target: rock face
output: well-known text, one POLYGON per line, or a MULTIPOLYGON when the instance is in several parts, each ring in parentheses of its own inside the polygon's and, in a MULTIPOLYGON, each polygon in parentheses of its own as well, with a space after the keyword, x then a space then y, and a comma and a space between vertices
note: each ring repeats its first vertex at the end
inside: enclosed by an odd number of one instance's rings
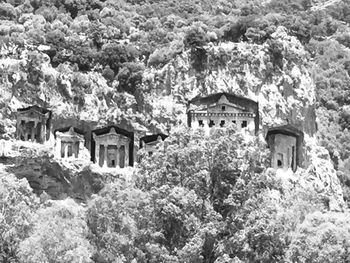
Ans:
POLYGON ((91 171, 91 164, 89 160, 75 159, 65 160, 55 159, 53 155, 54 151, 53 145, 47 143, 43 145, 29 142, 14 142, 7 158, 0 161, 5 164, 8 172, 16 175, 19 179, 26 178, 36 194, 40 195, 44 192, 54 199, 61 199, 69 196, 77 200, 83 201, 87 199, 91 194, 96 193, 102 188, 102 174, 91 171))
MULTIPOLYGON (((220 92, 230 92, 247 97, 259 103, 259 124, 260 136, 265 137, 268 128, 277 125, 293 124, 311 138, 316 131, 315 96, 315 86, 307 67, 307 53, 297 39, 288 35, 283 27, 279 27, 269 40, 262 44, 226 42, 188 49, 179 54, 162 68, 149 67, 144 71, 141 90, 142 96, 116 92, 117 83, 108 84, 99 72, 74 72, 69 65, 61 65, 56 68, 52 68, 48 57, 39 48, 29 47, 25 51, 7 50, 9 58, 0 58, 0 69, 3 73, 0 80, 2 92, 0 96, 0 131, 3 137, 12 138, 15 131, 15 110, 34 103, 50 108, 53 112, 52 130, 69 126, 75 126, 86 131, 86 147, 90 145, 90 131, 100 126, 117 123, 123 129, 168 133, 170 125, 187 125, 186 111, 188 101, 197 96, 220 92)), ((38 193, 45 191, 55 198, 60 198, 61 193, 83 198, 96 190, 92 172, 83 165, 72 170, 50 157, 46 158, 29 155, 18 159, 18 167, 11 168, 18 177, 26 177, 38 193)), ((334 200, 341 206, 340 184, 336 176, 332 165, 328 158, 316 145, 312 147, 305 147, 306 157, 305 168, 311 165, 307 170, 310 180, 314 180, 316 185, 323 185, 323 191, 334 195, 334 200)))
POLYGON ((56 162, 52 159, 48 158, 36 157, 38 158, 24 158, 18 161, 17 165, 8 168, 9 172, 14 173, 19 179, 26 178, 36 194, 40 195, 44 193, 48 194, 53 199, 62 199, 69 196, 77 200, 84 201, 94 193, 97 193, 102 187, 101 179, 99 175, 90 171, 88 165, 83 169, 83 164, 76 164, 76 171, 68 169, 58 162, 56 162))
POLYGON ((268 127, 291 124, 303 132, 308 139, 302 150, 305 157, 303 161, 306 172, 302 169, 297 174, 308 182, 312 183, 320 192, 328 197, 330 209, 335 210, 340 210, 344 207, 344 203, 340 183, 328 154, 324 148, 317 146, 316 139, 312 137, 316 133, 315 90, 315 85, 309 73, 307 66, 307 53, 297 39, 288 35, 283 27, 279 27, 272 36, 272 40, 262 45, 243 43, 224 43, 203 47, 205 59, 201 68, 195 68, 197 58, 189 51, 180 54, 172 61, 161 69, 148 69, 144 75, 144 84, 154 92, 146 99, 156 110, 152 112, 154 119, 160 120, 166 116, 170 117, 173 112, 177 112, 178 123, 184 123, 186 109, 185 104, 197 95, 205 95, 220 92, 231 92, 248 97, 259 103, 260 126, 261 136, 265 137, 268 127), (166 102, 172 99, 174 102, 171 106, 166 102))
POLYGON ((306 157, 310 160, 310 164, 306 171, 305 179, 313 185, 317 192, 326 196, 329 200, 329 206, 330 210, 340 211, 344 209, 345 205, 343 197, 343 192, 340 183, 328 152, 325 148, 318 145, 315 138, 305 137, 307 151, 305 152, 309 155, 306 157))
MULTIPOLYGON (((264 131, 270 126, 290 123, 310 135, 315 134, 315 86, 307 68, 307 53, 301 44, 294 37, 288 36, 284 28, 280 27, 273 35, 273 39, 268 43, 261 45, 245 43, 223 43, 204 47, 206 60, 201 68, 195 68, 197 58, 189 51, 177 56, 174 60, 161 69, 148 69, 144 75, 144 85, 152 89, 153 93, 148 98, 148 102, 158 111, 152 111, 156 120, 166 116, 170 116, 174 111, 184 113, 185 109, 184 104, 197 95, 204 95, 219 92, 231 92, 245 96, 258 102, 261 120, 260 125, 264 131), (176 103, 171 106, 166 103, 170 95, 176 103)), ((180 114, 178 120, 184 117, 180 114)))

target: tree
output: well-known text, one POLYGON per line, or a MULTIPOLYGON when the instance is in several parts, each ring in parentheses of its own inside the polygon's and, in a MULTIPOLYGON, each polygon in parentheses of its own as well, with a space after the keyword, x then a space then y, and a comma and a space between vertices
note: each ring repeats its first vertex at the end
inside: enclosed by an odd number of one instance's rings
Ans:
POLYGON ((30 233, 29 237, 22 241, 20 245, 19 254, 21 262, 26 263, 32 263, 43 262, 41 263, 58 262, 87 263, 92 262, 91 257, 93 252, 93 248, 88 240, 88 229, 85 220, 85 209, 81 206, 70 199, 60 201, 52 201, 45 207, 40 208, 32 220, 34 226, 30 233))
POLYGON ((231 254, 231 258, 237 257, 244 262, 285 262, 285 254, 290 245, 291 239, 297 227, 304 219, 307 214, 324 208, 322 200, 312 188, 305 187, 304 183, 295 182, 293 187, 286 182, 276 178, 276 174, 270 170, 262 174, 240 178, 233 188, 227 202, 232 207, 226 221, 225 232, 229 234, 219 241, 221 250, 217 251, 219 255, 231 254))
POLYGON ((13 20, 17 17, 15 9, 12 5, 5 2, 6 3, 1 2, 3 3, 0 3, 0 19, 3 20, 13 20))
POLYGON ((9 174, 2 170, 0 173, 0 262, 18 262, 18 248, 21 241, 27 237, 32 225, 31 220, 34 215, 39 203, 28 183, 25 179, 18 180, 13 174, 9 174))
POLYGON ((304 222, 299 226, 297 231, 294 236, 288 251, 288 259, 292 262, 308 262, 312 263, 321 262, 329 263, 334 262, 349 262, 350 258, 349 254, 350 248, 350 218, 348 213, 338 213, 330 212, 326 213, 316 212, 307 216, 304 222))
POLYGON ((134 259, 145 261, 145 255, 144 250, 147 242, 149 242, 152 236, 155 236, 159 233, 152 233, 152 220, 153 216, 150 204, 149 194, 145 193, 129 184, 121 182, 116 182, 108 185, 101 191, 99 195, 94 196, 88 206, 87 217, 87 221, 90 229, 94 236, 93 239, 97 248, 97 252, 94 257, 98 262, 115 262, 116 258, 122 262, 130 262, 134 259))

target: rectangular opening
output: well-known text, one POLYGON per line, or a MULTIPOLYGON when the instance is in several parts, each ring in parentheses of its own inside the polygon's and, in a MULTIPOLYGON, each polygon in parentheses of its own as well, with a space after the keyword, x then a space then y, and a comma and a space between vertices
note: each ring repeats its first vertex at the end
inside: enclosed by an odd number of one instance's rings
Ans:
POLYGON ((215 126, 215 124, 213 120, 210 120, 209 125, 209 127, 215 126))
POLYGON ((71 157, 73 153, 72 149, 72 145, 70 145, 72 144, 68 145, 68 154, 67 152, 68 157, 71 157))
POLYGON ((198 122, 200 127, 204 127, 204 125, 203 120, 199 120, 198 122))
POLYGON ((243 128, 247 127, 247 121, 245 120, 243 120, 241 126, 243 128))
POLYGON ((283 166, 283 154, 279 153, 277 155, 277 166, 278 168, 282 168, 283 166))
POLYGON ((225 124, 225 120, 221 120, 220 125, 220 127, 223 127, 225 124))
POLYGON ((226 107, 224 105, 221 107, 222 111, 225 111, 226 109, 226 107))
POLYGON ((113 167, 113 168, 117 166, 117 162, 118 154, 117 155, 118 149, 116 145, 108 145, 107 152, 107 167, 113 167))

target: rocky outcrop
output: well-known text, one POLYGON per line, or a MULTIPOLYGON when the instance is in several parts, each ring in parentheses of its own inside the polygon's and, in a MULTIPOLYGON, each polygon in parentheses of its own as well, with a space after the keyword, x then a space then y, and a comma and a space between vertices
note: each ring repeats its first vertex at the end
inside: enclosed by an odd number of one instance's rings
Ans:
POLYGON ((329 200, 329 206, 331 210, 341 210, 344 206, 343 196, 340 183, 328 154, 327 150, 317 145, 316 139, 312 137, 316 133, 315 86, 308 69, 308 55, 301 43, 294 37, 288 35, 284 27, 278 27, 270 40, 261 45, 243 42, 239 43, 225 43, 213 44, 203 47, 206 59, 201 67, 196 69, 196 59, 190 51, 184 52, 160 69, 151 68, 147 69, 144 75, 144 85, 151 89, 152 93, 148 96, 147 101, 155 109, 152 113, 155 120, 160 120, 166 116, 170 119, 171 114, 177 112, 177 123, 184 123, 187 101, 198 95, 204 95, 219 92, 231 92, 245 96, 258 102, 259 108, 261 137, 265 137, 267 129, 272 126, 290 124, 303 131, 306 139, 303 151, 305 156, 304 165, 305 169, 299 169, 296 175, 302 184, 315 187, 319 193, 325 195, 329 200), (169 104, 169 100, 174 100, 173 104, 169 104))
POLYGON ((288 35, 283 27, 279 27, 273 35, 272 40, 261 45, 243 42, 239 43, 233 43, 227 42, 216 45, 212 44, 204 47, 206 60, 202 68, 196 69, 195 64, 196 57, 189 51, 181 53, 172 61, 161 69, 148 68, 144 75, 144 84, 154 92, 147 98, 149 103, 158 111, 151 112, 156 119, 160 119, 164 116, 169 116, 176 111, 179 123, 184 119, 185 103, 197 95, 204 95, 224 91, 246 96, 258 102, 260 111, 261 127, 265 130, 268 126, 292 123, 309 135, 313 135, 315 131, 315 86, 307 68, 307 53, 297 39, 288 35), (173 104, 166 103, 170 97, 174 100, 173 104))
POLYGON ((329 206, 330 210, 339 211, 343 210, 345 207, 342 188, 339 181, 328 151, 325 148, 318 145, 316 139, 306 136, 305 140, 306 142, 307 155, 306 157, 309 161, 310 164, 306 170, 306 172, 303 176, 304 179, 313 185, 314 189, 319 193, 325 195, 329 200, 329 206))
POLYGON ((22 142, 12 141, 12 150, 8 153, 8 157, 0 161, 5 164, 8 172, 16 175, 18 179, 26 178, 35 193, 39 195, 48 194, 53 199, 61 199, 69 196, 80 201, 84 201, 94 193, 96 193, 103 187, 102 180, 102 174, 92 171, 92 165, 89 160, 77 159, 63 160, 55 159, 53 155, 54 151, 53 145, 49 142, 45 144, 41 144, 26 142, 22 142))
MULTIPOLYGON (((279 27, 269 40, 262 44, 225 42, 189 49, 180 53, 162 68, 147 67, 143 75, 142 86, 142 96, 133 96, 129 94, 116 92, 118 83, 108 84, 98 71, 84 73, 73 70, 71 66, 64 64, 52 69, 48 56, 41 52, 40 47, 27 47, 22 51, 12 47, 0 50, 3 56, 0 60, 2 94, 0 96, 0 131, 7 138, 12 138, 15 131, 15 112, 17 108, 35 104, 50 108, 53 112, 53 130, 73 125, 88 132, 85 137, 88 146, 91 137, 89 132, 99 126, 117 122, 124 129, 167 133, 171 125, 185 124, 187 102, 194 97, 223 91, 245 96, 259 102, 260 129, 263 138, 267 129, 275 125, 292 124, 309 136, 313 136, 316 130, 315 121, 315 86, 307 67, 308 54, 294 36, 289 36, 283 27, 279 27)), ((19 177, 26 177, 37 193, 46 192, 56 199, 62 195, 70 195, 79 199, 83 199, 98 189, 97 183, 101 171, 92 172, 91 164, 77 164, 77 167, 68 166, 52 158, 49 151, 46 155, 21 154, 17 159, 17 165, 10 168, 19 177)), ((334 195, 334 203, 341 203, 340 185, 330 161, 324 152, 315 143, 313 147, 305 147, 308 178, 322 191, 334 195)))

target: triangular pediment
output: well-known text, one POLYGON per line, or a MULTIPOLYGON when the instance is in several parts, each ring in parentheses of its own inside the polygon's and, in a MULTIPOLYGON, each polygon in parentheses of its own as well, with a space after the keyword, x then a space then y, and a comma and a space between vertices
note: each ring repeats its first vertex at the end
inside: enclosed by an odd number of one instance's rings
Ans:
POLYGON ((229 109, 233 110, 242 111, 248 111, 245 108, 231 103, 216 103, 218 104, 211 105, 207 108, 209 109, 222 108, 220 107, 225 106, 226 110, 231 110, 229 109))
POLYGON ((40 115, 44 115, 44 114, 34 108, 31 108, 25 111, 19 112, 20 114, 29 115, 27 116, 32 116, 37 115, 35 116, 40 115))
POLYGON ((217 103, 218 104, 229 104, 230 103, 225 95, 222 95, 217 103))

